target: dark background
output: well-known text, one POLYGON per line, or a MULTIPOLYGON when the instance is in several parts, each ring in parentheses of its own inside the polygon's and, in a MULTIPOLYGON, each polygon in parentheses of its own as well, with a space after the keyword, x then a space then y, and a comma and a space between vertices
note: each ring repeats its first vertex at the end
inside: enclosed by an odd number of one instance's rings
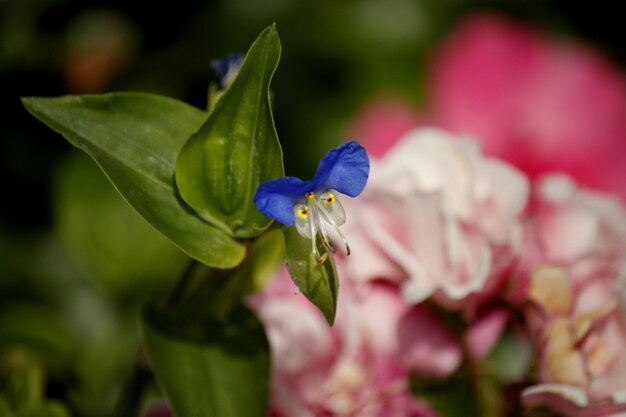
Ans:
POLYGON ((529 1, 394 0, 386 1, 330 1, 250 0, 159 2, 54 0, 5 0, 0 3, 0 88, 2 100, 2 123, 0 129, 0 174, 3 181, 4 203, 0 205, 0 229, 16 233, 50 227, 49 199, 51 171, 71 146, 31 117, 20 104, 19 96, 51 96, 125 90, 154 92, 178 98, 200 107, 206 104, 206 88, 211 76, 209 61, 233 51, 244 51, 262 28, 276 21, 283 46, 282 60, 274 80, 276 125, 285 149, 287 173, 309 177, 318 158, 328 146, 342 140, 348 120, 368 98, 382 91, 389 91, 419 105, 424 62, 429 53, 454 26, 456 21, 473 12, 489 10, 531 23, 559 36, 579 38, 601 50, 622 67, 626 59, 621 18, 615 2, 529 1), (103 64, 80 65, 90 59, 103 64))
POLYGON ((134 367, 138 342, 136 323, 139 306, 148 298, 165 295, 185 268, 186 258, 153 230, 124 203, 91 160, 71 147, 64 139, 36 120, 22 106, 18 97, 133 91, 151 92, 174 97, 202 108, 206 106, 208 84, 212 81, 211 61, 232 52, 245 51, 261 30, 276 21, 284 52, 273 83, 276 128, 284 149, 286 174, 310 178, 321 155, 348 136, 350 121, 371 98, 386 94, 399 97, 418 108, 424 105, 428 59, 459 21, 474 13, 489 11, 533 25, 554 37, 579 40, 598 50, 621 69, 626 63, 623 21, 617 2, 602 1, 590 2, 523 0, 260 0, 150 2, 67 0, 0 0, 0 176, 2 183, 0 210, 0 410, 9 375, 36 373, 34 389, 47 398, 64 403, 74 416, 128 415, 128 404, 146 404, 160 395, 152 383, 135 398, 121 396, 138 376, 134 367))

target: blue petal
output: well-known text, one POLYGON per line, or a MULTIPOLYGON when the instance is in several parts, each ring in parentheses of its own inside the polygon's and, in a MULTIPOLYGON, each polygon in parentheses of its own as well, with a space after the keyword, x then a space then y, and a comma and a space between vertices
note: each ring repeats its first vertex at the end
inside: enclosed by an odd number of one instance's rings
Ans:
POLYGON ((266 182, 260 185, 257 190, 253 200, 259 211, 265 215, 278 221, 286 225, 295 226, 295 216, 293 210, 293 206, 298 202, 304 200, 306 193, 313 190, 312 181, 303 181, 295 177, 284 177, 266 182))
POLYGON ((318 191, 329 189, 334 189, 343 194, 353 197, 359 195, 365 186, 369 175, 369 159, 364 148, 353 140, 352 142, 345 143, 332 150, 320 161, 317 171, 313 180, 313 190, 318 191))
POLYGON ((218 81, 220 90, 224 90, 228 85, 227 85, 234 77, 243 63, 244 55, 240 53, 231 53, 221 60, 212 60, 210 64, 218 81))

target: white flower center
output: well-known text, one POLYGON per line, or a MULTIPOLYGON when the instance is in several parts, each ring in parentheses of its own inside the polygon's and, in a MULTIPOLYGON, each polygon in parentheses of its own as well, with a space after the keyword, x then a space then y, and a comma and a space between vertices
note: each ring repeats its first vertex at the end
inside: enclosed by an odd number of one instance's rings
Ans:
MULTIPOLYGON (((331 244, 330 239, 330 232, 333 231, 342 239, 346 247, 347 255, 350 255, 350 249, 339 227, 345 223, 346 218, 344 209, 332 190, 327 190, 318 194, 310 192, 305 195, 305 202, 294 205, 295 223, 296 229, 301 236, 312 240, 312 250, 313 254, 319 257, 316 244, 316 236, 319 231, 324 244, 333 254, 335 250, 331 244)), ((323 255, 319 260, 322 262, 326 259, 323 255)))

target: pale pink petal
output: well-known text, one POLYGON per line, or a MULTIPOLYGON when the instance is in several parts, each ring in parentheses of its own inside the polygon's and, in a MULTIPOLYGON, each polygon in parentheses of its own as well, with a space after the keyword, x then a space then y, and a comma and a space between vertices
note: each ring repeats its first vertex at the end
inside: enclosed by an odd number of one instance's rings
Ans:
MULTIPOLYGON (((618 288, 620 280, 626 270, 626 210, 612 198, 580 188, 570 179, 561 175, 547 177, 541 183, 530 214, 534 216, 533 226, 527 231, 539 239, 528 239, 526 266, 529 270, 531 284, 527 296, 544 310, 541 316, 531 309, 527 309, 527 325, 536 342, 539 356, 538 374, 542 383, 558 383, 583 392, 588 402, 566 412, 574 416, 608 416, 624 410, 626 406, 618 404, 626 390, 626 316, 618 288)), ((563 412, 565 406, 557 399, 551 398, 547 405, 563 412)), ((567 397, 567 393, 554 390, 553 395, 562 394, 567 397)))
POLYGON ((398 289, 382 283, 375 283, 367 288, 360 294, 359 300, 352 312, 353 318, 350 325, 358 327, 363 343, 378 354, 392 356, 398 353, 398 325, 402 317, 410 307, 400 295, 398 289))
POLYGON ((345 266, 345 272, 353 281, 364 282, 380 279, 398 283, 405 278, 406 273, 398 263, 390 256, 384 242, 377 241, 372 234, 372 229, 376 229, 380 223, 393 223, 388 218, 393 214, 386 209, 388 205, 382 204, 369 204, 366 191, 358 201, 347 200, 343 203, 346 210, 348 220, 344 227, 344 234, 350 245, 352 252, 351 256, 338 261, 345 266))
POLYGON ((500 338, 509 318, 509 312, 503 309, 493 309, 474 320, 465 336, 466 344, 472 357, 477 360, 481 360, 488 355, 500 338))
MULTIPOLYGON (((533 399, 539 397, 539 394, 558 394, 553 400, 564 399, 576 406, 583 407, 589 403, 586 393, 582 388, 564 384, 548 383, 533 386, 524 390, 523 394, 525 401, 534 402, 533 399)), ((548 398, 552 396, 546 395, 541 398, 548 398)))
MULTIPOLYGON (((461 141, 445 131, 432 128, 422 128, 408 133, 383 159, 373 159, 368 186, 357 202, 349 205, 352 219, 346 233, 359 237, 362 254, 356 250, 347 262, 357 281, 378 278, 401 283, 402 293, 411 303, 418 303, 433 295, 450 305, 481 293, 486 287, 494 291, 502 282, 501 275, 509 269, 515 260, 521 244, 522 232, 520 221, 528 196, 528 183, 520 172, 502 162, 483 157, 478 147, 468 141, 461 141)), ((473 297, 476 303, 484 299, 473 297)))
POLYGON ((512 231, 519 227, 519 214, 525 209, 529 195, 529 183, 527 178, 510 165, 497 160, 491 160, 489 164, 485 164, 486 175, 489 180, 489 198, 479 207, 482 213, 477 222, 485 233, 492 237, 495 243, 506 244, 510 240, 512 231))
POLYGON ((263 306, 259 312, 260 316, 266 327, 272 347, 272 354, 276 365, 284 372, 303 372, 308 367, 317 365, 319 361, 326 359, 332 352, 332 338, 327 324, 322 317, 305 306, 296 304, 288 300, 282 302, 278 300, 263 306))
POLYGON ((522 394, 523 403, 528 406, 535 405, 539 405, 548 406, 562 415, 570 417, 622 417, 626 415, 626 404, 617 404, 608 400, 600 403, 590 404, 585 393, 581 388, 559 384, 539 384, 526 389, 522 394))
POLYGON ((423 373, 440 377, 444 377, 450 374, 459 366, 462 356, 462 351, 452 332, 447 328, 441 319, 424 305, 419 305, 414 308, 401 320, 399 328, 400 355, 405 365, 411 369, 423 373))
POLYGON ((622 399, 623 394, 626 390, 626 350, 626 329, 623 322, 615 315, 613 320, 609 320, 602 329, 586 339, 582 347, 587 356, 589 372, 593 378, 589 390, 591 397, 603 399, 609 397, 616 399, 622 399))

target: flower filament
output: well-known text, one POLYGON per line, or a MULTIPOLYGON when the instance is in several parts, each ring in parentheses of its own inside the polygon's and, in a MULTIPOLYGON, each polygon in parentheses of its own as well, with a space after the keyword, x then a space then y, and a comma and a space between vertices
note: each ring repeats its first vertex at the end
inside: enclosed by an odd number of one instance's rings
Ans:
POLYGON ((351 252, 349 246, 339 227, 345 223, 345 213, 344 209, 331 189, 318 194, 311 192, 306 193, 304 202, 298 203, 294 206, 294 211, 296 220, 295 225, 299 235, 312 240, 312 252, 317 257, 320 262, 324 262, 327 255, 325 254, 320 257, 317 249, 316 240, 317 233, 320 233, 323 243, 330 252, 335 253, 335 250, 330 241, 330 232, 333 231, 342 239, 346 247, 346 252, 349 256, 351 252))

